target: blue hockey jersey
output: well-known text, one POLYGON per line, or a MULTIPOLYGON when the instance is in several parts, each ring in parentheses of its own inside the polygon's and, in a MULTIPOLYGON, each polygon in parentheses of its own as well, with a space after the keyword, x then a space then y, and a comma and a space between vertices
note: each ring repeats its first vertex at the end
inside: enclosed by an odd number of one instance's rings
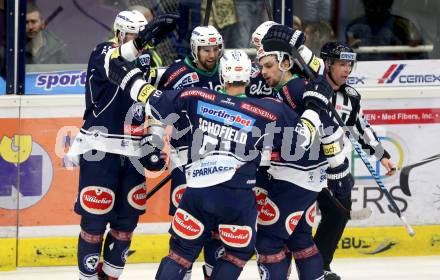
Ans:
POLYGON ((79 134, 75 137, 75 141, 71 149, 73 154, 80 154, 92 149, 107 152, 131 156, 140 156, 140 141, 142 137, 145 116, 143 104, 134 101, 122 91, 119 87, 108 80, 104 66, 105 60, 105 56, 109 50, 117 46, 111 42, 105 42, 98 45, 92 52, 89 59, 87 71, 87 78, 85 88, 85 100, 86 108, 83 116, 84 122, 79 134))
POLYGON ((313 137, 308 128, 300 123, 298 115, 282 102, 272 98, 255 99, 249 98, 241 98, 220 94, 208 89, 192 87, 179 90, 161 92, 157 91, 149 99, 149 104, 152 108, 151 113, 153 117, 168 125, 173 125, 177 116, 188 121, 191 129, 186 143, 190 148, 188 162, 186 167, 187 183, 188 187, 207 187, 221 183, 235 188, 254 188, 256 171, 261 159, 261 151, 268 149, 278 156, 274 161, 284 164, 300 166, 305 170, 314 170, 320 163, 319 157, 314 160, 313 151, 304 149, 300 144, 307 142, 313 137))
POLYGON ((183 60, 179 60, 172 64, 165 72, 160 79, 158 89, 163 90, 179 89, 187 87, 200 87, 207 88, 218 91, 222 88, 219 80, 218 69, 218 63, 212 71, 205 71, 196 67, 189 57, 187 57, 183 60))

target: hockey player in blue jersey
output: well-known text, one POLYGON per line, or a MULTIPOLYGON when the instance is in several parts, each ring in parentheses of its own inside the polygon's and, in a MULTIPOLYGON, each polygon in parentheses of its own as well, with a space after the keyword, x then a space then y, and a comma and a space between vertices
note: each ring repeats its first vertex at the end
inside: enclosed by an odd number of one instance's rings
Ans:
MULTIPOLYGON (((350 46, 340 42, 328 42, 322 47, 320 56, 325 62, 325 72, 327 80, 333 88, 335 92, 332 96, 331 101, 341 118, 347 126, 352 126, 354 131, 358 134, 359 142, 368 154, 374 154, 387 171, 389 176, 395 173, 395 168, 390 155, 383 147, 379 139, 362 114, 361 105, 361 95, 352 87, 346 84, 348 78, 356 62, 356 54, 350 46)), ((335 273, 331 271, 330 264, 333 258, 334 253, 348 221, 348 217, 339 214, 330 200, 329 196, 322 192, 318 197, 319 206, 321 213, 321 220, 314 238, 315 242, 323 257, 325 274, 325 280, 340 280, 341 278, 335 273)), ((338 180, 331 180, 329 187, 333 194, 346 209, 351 209, 351 187, 343 188, 338 187, 338 180)))
POLYGON ((250 61, 242 51, 230 51, 220 61, 231 66, 219 67, 225 70, 225 88, 228 95, 220 95, 208 89, 194 88, 163 92, 159 91, 134 74, 138 71, 121 58, 112 60, 109 66, 109 78, 122 86, 133 99, 149 103, 152 115, 166 124, 173 119, 170 115, 177 114, 189 122, 191 131, 188 141, 190 151, 186 170, 188 187, 175 214, 170 231, 172 235, 170 254, 162 260, 155 279, 183 279, 186 271, 197 257, 205 240, 211 237, 211 230, 218 230, 226 251, 214 268, 211 279, 237 279, 244 265, 253 253, 255 241, 256 203, 252 189, 255 184, 255 173, 261 159, 260 151, 270 149, 280 156, 272 161, 282 164, 290 163, 310 168, 316 164, 317 160, 312 159, 309 151, 304 151, 304 147, 310 147, 315 140, 316 129, 320 124, 318 111, 325 107, 325 101, 330 89, 327 83, 321 79, 309 85, 312 94, 305 97, 310 104, 315 104, 305 111, 301 120, 288 106, 274 99, 244 99, 245 84, 249 82, 250 61), (278 132, 269 128, 279 128, 278 132), (247 75, 242 74, 246 70, 247 75))
MULTIPOLYGON (((169 66, 165 72, 161 77, 158 87, 158 89, 163 91, 188 87, 199 87, 208 88, 217 91, 222 88, 219 80, 218 69, 218 62, 223 53, 223 39, 220 33, 212 26, 199 26, 194 29, 191 35, 190 41, 191 49, 191 57, 187 57, 183 60, 179 60, 169 66)), ((173 215, 177 207, 184 190, 185 184, 185 180, 184 175, 178 167, 185 163, 187 147, 179 145, 179 138, 176 134, 171 140, 171 163, 172 177, 169 215, 173 215)))
MULTIPOLYGON (((158 87, 159 90, 166 90, 179 89, 187 87, 199 87, 208 88, 217 91, 221 89, 218 71, 218 62, 223 53, 223 38, 214 26, 197 26, 192 32, 190 40, 191 51, 191 55, 182 60, 178 60, 170 66, 161 77, 158 87)), ((170 153, 170 170, 172 178, 170 193, 170 205, 169 214, 173 216, 177 208, 186 187, 186 179, 182 167, 186 163, 188 148, 184 142, 186 127, 178 130, 173 130, 174 134, 170 141, 171 150, 170 153)), ((221 243, 218 238, 218 233, 213 233, 213 239, 204 246, 204 254, 205 264, 202 269, 207 280, 211 274, 216 258, 221 250, 221 243)), ((191 270, 189 270, 185 279, 190 279, 191 274, 191 270)))
MULTIPOLYGON (((287 279, 292 253, 296 263, 299 279, 304 280, 321 279, 323 276, 322 259, 316 246, 313 241, 311 228, 313 223, 315 207, 314 203, 320 190, 327 185, 326 174, 340 173, 349 167, 344 161, 344 153, 348 152, 347 145, 343 146, 343 135, 334 132, 340 130, 330 118, 327 112, 321 112, 320 117, 323 124, 323 131, 327 135, 320 134, 320 139, 322 143, 322 151, 319 156, 320 161, 315 167, 308 170, 297 166, 277 166, 278 170, 272 167, 268 171, 272 176, 272 180, 264 180, 260 187, 267 190, 267 200, 259 216, 259 223, 257 239, 258 262, 262 279, 287 279), (345 147, 333 155, 326 154, 326 147, 335 143, 345 147), (296 195, 302 191, 304 195, 300 197, 296 195), (282 168, 291 171, 283 173, 282 168), (327 169, 327 162, 331 164, 327 169)), ((323 63, 316 58, 308 49, 303 46, 303 32, 292 30, 280 25, 271 25, 262 41, 263 47, 258 50, 257 57, 262 68, 261 72, 267 84, 273 88, 275 96, 301 115, 310 105, 304 102, 306 96, 312 93, 306 90, 308 81, 299 75, 298 71, 292 71, 294 64, 289 48, 294 47, 299 49, 300 53, 313 69, 318 72, 323 70, 323 63), (272 51, 266 51, 267 35, 272 40, 268 45, 272 47, 272 51), (284 34, 286 28, 290 32, 288 39, 277 37, 284 34), (276 47, 288 45, 284 49, 276 47)))
MULTIPOLYGON (((160 153, 144 155, 141 148, 143 134, 144 110, 143 105, 127 97, 119 87, 108 80, 105 66, 113 55, 122 56, 131 61, 135 60, 145 46, 160 38, 175 27, 175 16, 163 16, 148 24, 143 15, 135 11, 122 11, 117 16, 114 23, 115 40, 98 44, 91 54, 88 65, 85 99, 86 107, 83 118, 84 123, 69 152, 70 156, 78 156, 80 172, 78 194, 74 209, 81 217, 81 230, 78 242, 78 258, 79 280, 117 279, 123 271, 133 232, 137 224, 139 216, 145 212, 146 202, 146 190, 143 164, 152 169, 160 169, 163 165, 163 160, 151 161, 151 155, 155 159, 160 153), (98 276, 98 268, 102 247, 104 263, 98 276), (107 224, 110 224, 110 230, 107 234, 103 245, 107 224)), ((144 54, 143 59, 148 61, 148 55, 144 54)))
MULTIPOLYGON (((258 61, 257 55, 252 63, 251 81, 250 84, 246 89, 246 95, 250 97, 260 98, 263 97, 273 96, 272 88, 266 84, 265 80, 261 73, 261 68, 258 61)), ((267 32, 270 27, 277 24, 276 22, 272 21, 265 21, 256 28, 251 37, 251 44, 257 52, 261 47, 261 42, 264 36, 267 32)))

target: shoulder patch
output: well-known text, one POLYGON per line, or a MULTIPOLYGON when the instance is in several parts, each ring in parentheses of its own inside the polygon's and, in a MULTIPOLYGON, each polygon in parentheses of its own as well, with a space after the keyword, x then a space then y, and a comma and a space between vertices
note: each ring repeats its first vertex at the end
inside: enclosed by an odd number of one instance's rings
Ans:
POLYGON ((342 89, 347 95, 355 97, 360 97, 360 94, 352 87, 350 86, 346 86, 342 89))

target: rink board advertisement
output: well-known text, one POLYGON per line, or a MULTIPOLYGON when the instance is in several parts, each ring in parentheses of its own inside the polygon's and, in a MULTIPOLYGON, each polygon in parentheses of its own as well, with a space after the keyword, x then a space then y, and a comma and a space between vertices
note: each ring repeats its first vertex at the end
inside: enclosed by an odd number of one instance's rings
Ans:
POLYGON ((0 96, 3 95, 7 94, 6 93, 6 82, 3 78, 3 77, 0 76, 0 96))
MULTIPOLYGON (((431 86, 440 86, 440 73, 439 60, 399 60, 397 61, 365 61, 357 62, 355 69, 348 79, 348 84, 358 88, 381 88, 404 87, 431 86)), ((67 94, 83 94, 85 85, 86 73, 86 69, 76 69, 64 71, 42 71, 26 73, 25 88, 27 95, 67 94)), ((5 94, 5 83, 4 79, 0 77, 0 95, 5 94)))
POLYGON ((379 61, 357 62, 353 72, 348 79, 348 83, 356 88, 365 88, 380 87, 384 88, 395 87, 435 86, 440 86, 440 75, 439 60, 400 60, 398 61, 379 61))
POLYGON ((25 90, 27 95, 42 94, 84 94, 85 90, 86 74, 86 70, 71 70, 69 71, 53 71, 49 72, 27 73, 25 82, 26 84, 25 90))
MULTIPOLYGON (((8 102, 0 99, 0 240, 2 251, 0 255, 0 269, 9 269, 17 266, 54 265, 75 265, 79 218, 73 211, 78 182, 78 172, 64 156, 81 124, 82 105, 74 107, 61 96, 50 96, 47 102, 36 102, 40 96, 31 96, 8 102), (17 235, 18 239, 18 263, 15 262, 17 235), (18 104, 22 104, 21 118, 18 118, 18 104)), ((416 237, 409 238, 396 215, 390 209, 387 202, 359 158, 353 153, 352 158, 353 175, 356 179, 356 186, 353 192, 353 210, 369 206, 374 213, 366 220, 349 222, 349 227, 341 241, 337 256, 352 257, 440 254, 440 188, 437 174, 440 169, 440 160, 433 160, 412 169, 406 183, 411 191, 411 198, 402 193, 399 172, 394 177, 383 179, 404 215, 417 231, 416 237)), ((369 99, 364 96, 363 104, 366 115, 399 168, 421 162, 425 159, 440 154, 438 143, 440 136, 440 98, 400 99, 369 99)), ((141 217, 141 223, 136 230, 130 262, 157 262, 168 252, 168 216, 169 190, 168 185, 148 201, 146 214, 141 217)), ((384 171, 378 162, 372 161, 378 173, 383 175, 384 171)), ((147 185, 152 188, 163 176, 148 181, 147 185)), ((79 100, 83 101, 83 96, 74 96, 79 100)))

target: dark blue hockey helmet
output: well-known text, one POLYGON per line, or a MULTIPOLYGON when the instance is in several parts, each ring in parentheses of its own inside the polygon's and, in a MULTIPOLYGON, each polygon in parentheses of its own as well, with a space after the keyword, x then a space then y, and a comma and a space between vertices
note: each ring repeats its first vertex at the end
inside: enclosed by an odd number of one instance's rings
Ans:
POLYGON ((321 50, 320 54, 321 58, 325 61, 329 60, 332 61, 337 60, 341 60, 353 62, 353 64, 357 61, 356 58, 356 54, 351 47, 344 43, 338 42, 329 42, 325 44, 324 44, 321 50))

